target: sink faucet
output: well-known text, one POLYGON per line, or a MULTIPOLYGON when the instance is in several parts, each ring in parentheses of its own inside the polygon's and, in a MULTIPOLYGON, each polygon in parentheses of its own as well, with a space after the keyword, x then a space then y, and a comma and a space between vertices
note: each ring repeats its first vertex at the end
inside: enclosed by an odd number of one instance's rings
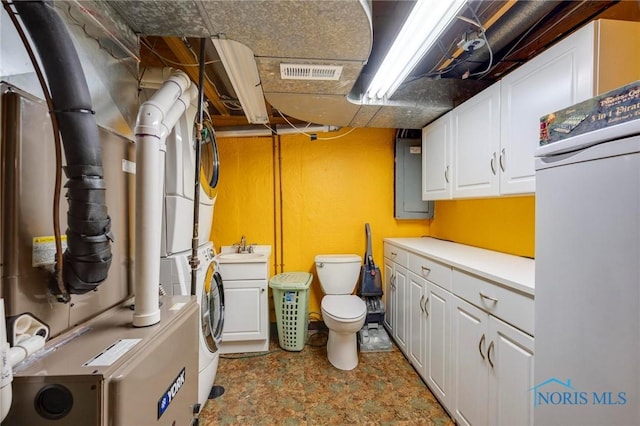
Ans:
POLYGON ((237 243, 233 244, 233 248, 234 246, 236 250, 236 253, 253 253, 253 245, 251 245, 247 246, 246 239, 247 238, 243 235, 242 235, 239 243, 237 243))

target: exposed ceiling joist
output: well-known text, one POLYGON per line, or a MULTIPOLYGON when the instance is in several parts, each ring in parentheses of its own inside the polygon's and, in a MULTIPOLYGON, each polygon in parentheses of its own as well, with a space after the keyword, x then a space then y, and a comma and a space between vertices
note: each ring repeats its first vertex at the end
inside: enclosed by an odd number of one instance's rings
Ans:
MULTIPOLYGON (((195 60, 180 38, 173 37, 163 37, 163 40, 179 61, 183 63, 193 63, 195 60)), ((228 109, 219 97, 215 88, 209 81, 205 79, 204 84, 204 94, 211 104, 219 111, 222 116, 229 116, 230 114, 228 109)), ((194 82, 198 81, 198 67, 184 67, 184 70, 194 82)))

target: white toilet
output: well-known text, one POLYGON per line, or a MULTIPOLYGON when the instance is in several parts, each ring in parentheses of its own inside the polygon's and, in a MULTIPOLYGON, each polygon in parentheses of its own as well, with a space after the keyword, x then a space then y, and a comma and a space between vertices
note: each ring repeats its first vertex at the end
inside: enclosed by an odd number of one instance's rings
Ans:
POLYGON ((352 370, 358 365, 358 358, 356 333, 363 327, 366 316, 366 304, 361 298, 352 294, 357 284, 361 263, 361 257, 353 254, 334 254, 332 255, 316 255, 315 260, 316 268, 321 287, 325 295, 321 302, 321 310, 324 321, 329 330, 327 349, 328 359, 332 365, 341 370, 352 370))

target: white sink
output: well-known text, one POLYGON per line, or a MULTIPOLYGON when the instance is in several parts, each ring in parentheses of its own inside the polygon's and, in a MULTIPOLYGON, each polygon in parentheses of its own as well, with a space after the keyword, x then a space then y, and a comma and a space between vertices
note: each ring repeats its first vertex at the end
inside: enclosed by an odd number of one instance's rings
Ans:
POLYGON ((216 256, 218 263, 244 263, 263 262, 267 262, 267 256, 262 253, 257 253, 222 253, 216 256))
POLYGON ((252 246, 253 252, 249 253, 236 253, 234 246, 221 246, 221 253, 214 257, 218 265, 218 270, 222 276, 223 280, 253 280, 255 279, 266 280, 268 276, 268 264, 271 251, 271 247, 266 245, 257 245, 252 246))

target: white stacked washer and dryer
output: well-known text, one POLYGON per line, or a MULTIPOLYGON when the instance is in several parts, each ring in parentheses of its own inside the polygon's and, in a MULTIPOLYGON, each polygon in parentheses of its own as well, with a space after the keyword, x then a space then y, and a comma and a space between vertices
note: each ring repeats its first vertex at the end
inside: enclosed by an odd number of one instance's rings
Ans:
MULTIPOLYGON (((192 269, 190 263, 193 228, 195 153, 194 121, 196 117, 196 106, 192 104, 179 120, 166 140, 167 148, 165 164, 165 174, 163 212, 163 231, 160 268, 160 283, 162 291, 169 295, 191 295, 191 277, 192 269)), ((198 402, 203 406, 210 395, 217 370, 219 358, 218 345, 222 331, 224 315, 224 293, 220 276, 214 269, 213 259, 216 253, 212 243, 209 239, 214 211, 215 197, 211 195, 217 183, 218 161, 214 138, 211 136, 202 142, 202 166, 199 207, 199 239, 198 258, 200 262, 197 270, 196 295, 200 310, 198 402)))

